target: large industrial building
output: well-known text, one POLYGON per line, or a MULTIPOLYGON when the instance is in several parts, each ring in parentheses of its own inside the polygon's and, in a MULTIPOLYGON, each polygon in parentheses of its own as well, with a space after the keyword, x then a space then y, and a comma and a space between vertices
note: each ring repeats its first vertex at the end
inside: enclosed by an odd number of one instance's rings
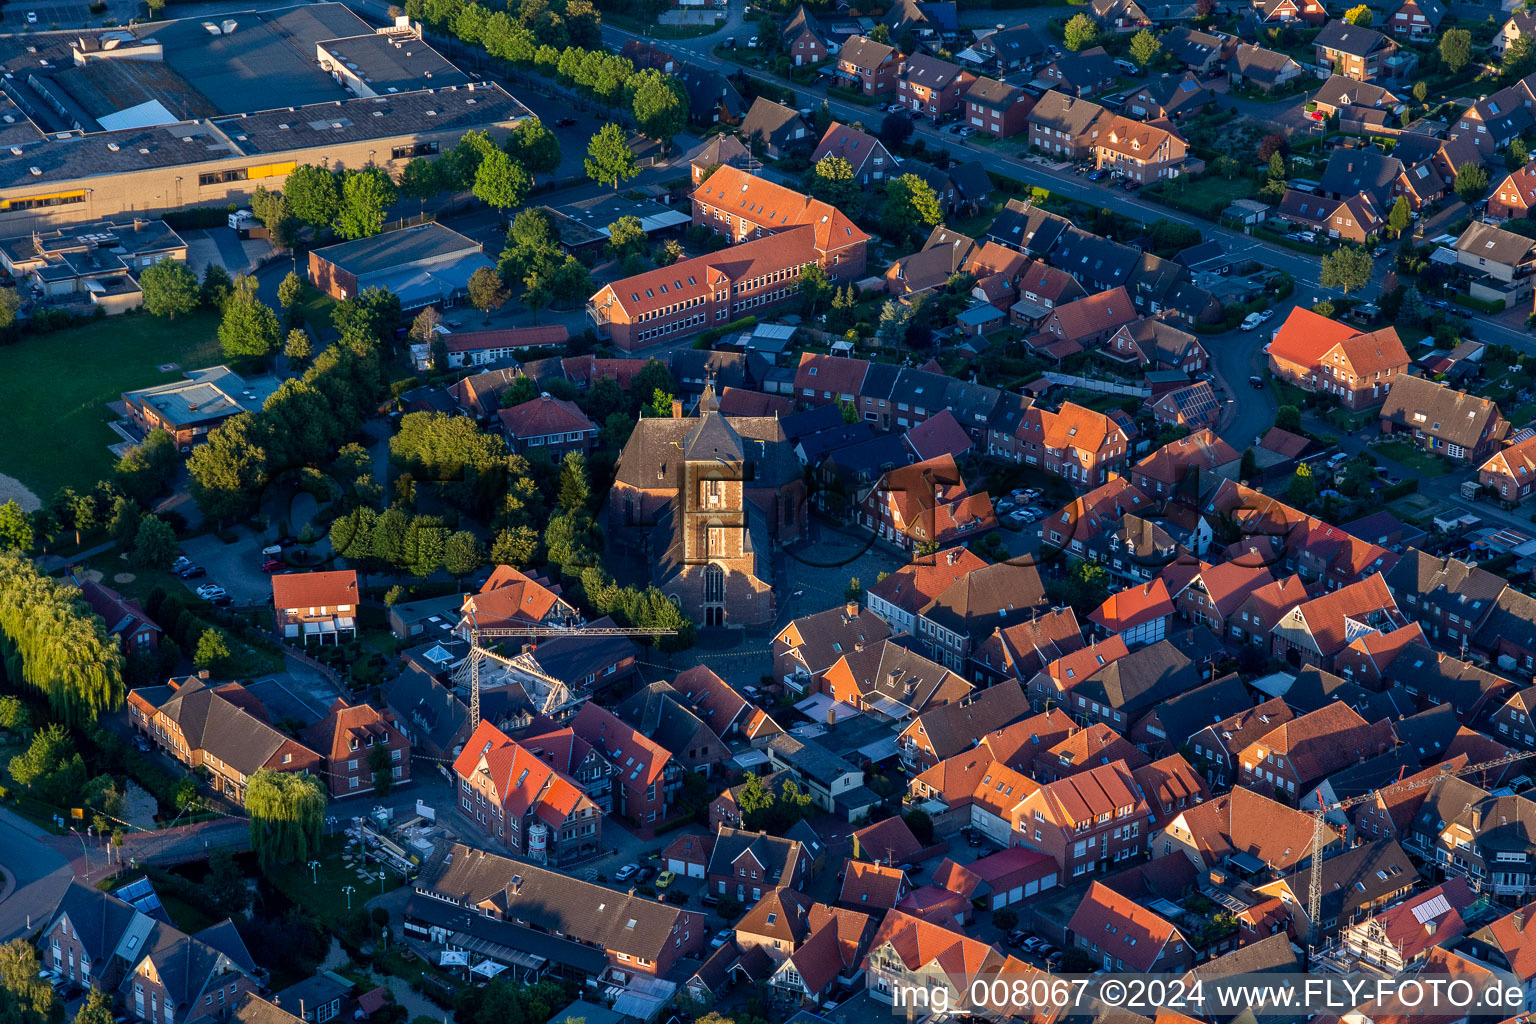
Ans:
POLYGON ((323 3, 271 12, 244 12, 213 20, 187 19, 115 29, 0 36, 0 237, 62 224, 118 219, 190 206, 244 201, 258 184, 279 190, 291 169, 306 163, 340 170, 376 164, 394 173, 413 156, 435 153, 476 127, 501 138, 529 111, 497 85, 473 80, 421 40, 418 28, 403 20, 377 31, 339 3, 323 3))

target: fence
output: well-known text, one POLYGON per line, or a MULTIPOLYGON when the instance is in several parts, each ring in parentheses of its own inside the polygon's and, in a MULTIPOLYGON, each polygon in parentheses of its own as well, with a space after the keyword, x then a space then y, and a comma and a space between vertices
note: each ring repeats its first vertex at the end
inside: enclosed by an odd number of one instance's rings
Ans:
POLYGON ((1067 386, 1100 393, 1115 394, 1144 398, 1151 396, 1151 389, 1146 386, 1126 384, 1120 382, 1065 374, 1048 370, 1043 375, 1052 385, 1067 386))

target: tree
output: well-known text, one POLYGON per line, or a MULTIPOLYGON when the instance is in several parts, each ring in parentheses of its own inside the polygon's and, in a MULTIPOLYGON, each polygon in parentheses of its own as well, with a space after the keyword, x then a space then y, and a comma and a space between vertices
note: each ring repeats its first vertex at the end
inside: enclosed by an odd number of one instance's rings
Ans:
POLYGON ((1439 51, 1441 59, 1451 73, 1455 74, 1468 64, 1471 57, 1471 35, 1469 29, 1449 28, 1443 32, 1439 42, 1439 51))
POLYGON ((1529 34, 1522 33, 1506 45, 1501 64, 1501 70, 1506 79, 1515 80, 1526 77, 1536 68, 1536 43, 1529 34))
POLYGON ((1304 462, 1299 464, 1287 488, 1287 501, 1294 507, 1304 509, 1317 499, 1317 487, 1311 466, 1304 462))
POLYGON ((145 309, 153 315, 174 319, 176 315, 189 313, 196 309, 201 298, 201 291, 196 276, 184 262, 176 260, 163 260, 141 270, 139 282, 145 309))
POLYGON ((283 348, 283 354, 290 363, 297 365, 305 362, 313 357, 313 345, 308 331, 302 327, 295 327, 287 334, 283 348))
POLYGON ((0 330, 8 331, 15 327, 22 300, 16 289, 9 288, 0 290, 0 330))
POLYGON ((1411 210, 1405 197, 1399 196, 1393 206, 1388 217, 1388 226, 1397 236, 1401 236, 1412 225, 1411 210))
POLYGON ((381 232, 388 209, 398 200, 398 193, 392 181, 381 168, 368 167, 361 170, 345 174, 341 189, 341 203, 332 225, 337 233, 348 240, 374 236, 381 232))
POLYGON ((1277 151, 1282 156, 1289 152, 1289 141, 1284 135, 1277 133, 1270 133, 1262 139, 1257 150, 1258 159, 1262 162, 1268 162, 1277 151))
POLYGON ((1488 172, 1481 166, 1470 160, 1461 165, 1457 170, 1454 187, 1457 195, 1463 202, 1472 203, 1482 196, 1487 190, 1489 179, 1488 172))
POLYGON ((111 997, 101 989, 93 986, 84 1005, 78 1010, 74 1019, 74 1024, 114 1024, 115 1019, 111 997))
MULTIPOLYGON (((375 745, 368 757, 368 764, 372 774, 373 791, 376 796, 383 797, 389 795, 393 782, 393 767, 390 748, 384 742, 375 745)), ((380 910, 385 908, 375 908, 375 915, 380 910)), ((385 922, 389 919, 385 911, 385 922)))
POLYGON ((1269 159, 1267 173, 1271 181, 1284 181, 1288 175, 1284 158, 1280 152, 1273 152, 1269 159))
POLYGON ((297 773, 262 770, 251 776, 247 787, 245 803, 250 819, 251 847, 264 871, 283 863, 306 860, 319 849, 326 808, 326 794, 317 780, 306 773, 297 773))
POLYGON ((1429 315, 1429 309, 1417 285, 1409 284, 1403 290, 1396 320, 1398 324, 1407 327, 1416 327, 1422 325, 1429 315))
POLYGON ((812 264, 802 269, 798 287, 803 313, 808 316, 814 316, 818 308, 830 298, 835 290, 835 286, 818 264, 812 264))
POLYGON ((1367 27, 1371 25, 1374 19, 1373 13, 1367 5, 1361 4, 1348 10, 1344 15, 1343 20, 1349 24, 1361 27, 1367 27))
POLYGON ((140 520, 134 543, 133 558, 135 564, 147 568, 164 569, 169 567, 176 557, 178 544, 174 529, 167 523, 155 515, 146 515, 140 520))
POLYGON ((1018 912, 1011 907, 1005 906, 993 911, 992 918, 992 925, 1002 931, 1010 931, 1017 927, 1019 919, 1018 912))
POLYGON ((1421 104, 1426 103, 1428 92, 1427 85, 1423 79, 1419 79, 1415 84, 1412 91, 1414 98, 1421 104))
POLYGON ((0 549, 9 550, 27 551, 33 546, 35 535, 31 519, 16 500, 12 499, 0 506, 0 549))
POLYGON ((304 293, 304 281, 295 273, 290 271, 280 283, 277 293, 279 305, 286 315, 291 317, 293 312, 303 299, 304 293))
POLYGON ((932 820, 928 813, 920 808, 914 808, 902 814, 903 820, 919 842, 928 845, 933 843, 935 833, 932 820))
POLYGON ((500 150, 494 150, 482 160, 477 170, 472 189, 472 194, 503 214, 508 210, 523 205, 532 187, 532 180, 527 171, 508 154, 500 150))
POLYGON ((856 198, 860 191, 851 163, 843 156, 829 154, 816 163, 811 184, 811 191, 816 197, 839 207, 846 206, 856 198))
MULTIPOLYGON (((7 1024, 58 1024, 63 1018, 64 1008, 57 998, 51 984, 41 976, 37 950, 24 938, 16 938, 0 947, 0 1019, 7 1024)), ((107 1024, 111 1024, 110 998, 108 999, 107 1024)), ((100 1024, 94 1017, 87 1019, 86 1024, 100 1024)))
POLYGON ((201 289, 201 303, 211 309, 221 309, 233 291, 234 282, 227 269, 217 263, 209 263, 205 269, 201 289))
POLYGON ((890 45, 890 36, 889 27, 883 23, 877 23, 869 33, 869 38, 876 42, 886 45, 890 45))
POLYGON ((558 168, 561 160, 561 149, 559 139, 537 118, 528 118, 518 123, 508 138, 506 145, 509 152, 528 172, 532 181, 540 175, 552 173, 558 168))
POLYGON ((622 260, 631 255, 645 255, 648 246, 646 233, 639 219, 631 215, 626 215, 608 225, 609 236, 604 249, 612 258, 622 260))
POLYGON ((284 184, 284 192, 289 209, 296 219, 316 229, 328 228, 336 219, 342 206, 341 192, 335 176, 323 168, 304 164, 290 172, 284 184))
POLYGON ((1523 168, 1529 159, 1529 150, 1523 138, 1518 136, 1510 140, 1506 152, 1506 168, 1511 171, 1523 168))
POLYGON ((194 665, 201 670, 209 670, 212 674, 219 675, 231 656, 226 637, 220 629, 210 627, 204 630, 198 639, 194 657, 194 665))
POLYGON ((943 216, 937 196, 931 186, 921 177, 911 173, 898 176, 887 183, 887 197, 882 212, 882 221, 891 235, 908 235, 915 229, 928 229, 942 222, 943 216))
POLYGON ((1251 446, 1244 450, 1240 464, 1239 479, 1246 481, 1252 479, 1257 472, 1257 465, 1256 454, 1251 446))
POLYGON ((886 114, 882 120, 878 135, 881 141, 888 147, 893 147, 906 143, 913 133, 915 127, 911 116, 902 110, 895 110, 886 114))
MULTIPOLYGON (((533 562, 540 542, 539 533, 530 526, 520 525, 502 530, 492 547, 490 560, 494 564, 521 568, 533 562)), ((630 422, 626 416, 625 421, 630 422)))
POLYGON ((489 267, 481 267, 472 273, 467 283, 468 296, 472 305, 483 313, 489 323, 489 316, 492 311, 500 308, 510 299, 510 293, 498 274, 489 267))
POLYGON ((1154 34, 1143 28, 1132 37, 1130 45, 1130 52, 1133 59, 1138 65, 1144 68, 1151 64, 1159 55, 1162 46, 1154 34))
POLYGON ((612 184, 616 193, 620 184, 636 176, 639 172, 634 154, 630 148, 622 130, 617 124, 611 122, 606 124, 591 138, 584 166, 587 176, 596 183, 612 184))
POLYGON ((236 416, 209 434, 207 442, 196 447, 187 460, 191 494, 205 516, 217 520, 224 520, 247 511, 257 491, 266 483, 267 451, 249 413, 236 416))
POLYGON ((1288 432, 1297 433, 1301 431, 1301 413, 1298 407, 1291 405, 1282 405, 1277 409, 1275 417, 1275 426, 1288 432))
POLYGON ((231 359, 265 359, 280 349, 281 322, 271 308, 255 298, 246 298, 236 295, 227 303, 218 331, 218 335, 224 355, 231 359))
POLYGON ((1319 281, 1323 287, 1340 289, 1346 294, 1363 288, 1370 280, 1375 264, 1366 247, 1342 246, 1322 257, 1319 281))
POLYGON ((1064 41, 1067 48, 1072 51, 1076 52, 1092 46, 1096 42, 1099 32, 1097 24, 1085 13, 1079 13, 1071 18, 1064 27, 1064 41))
POLYGON ((482 543, 472 532, 461 530, 448 536, 444 552, 443 565, 448 573, 458 579, 468 576, 485 564, 486 552, 482 543))
POLYGON ((672 139, 686 127, 688 113, 688 98, 677 78, 654 69, 647 69, 636 74, 626 85, 626 89, 632 90, 631 112, 640 131, 648 137, 661 144, 664 150, 670 149, 672 139))
POLYGON ((24 737, 31 732, 31 717, 27 706, 14 696, 0 697, 0 729, 18 737, 24 737))
POLYGON ((423 157, 417 157, 410 160, 401 171, 398 186, 399 193, 403 198, 418 198, 419 211, 424 210, 424 203, 427 198, 434 198, 444 190, 445 183, 439 162, 423 157))

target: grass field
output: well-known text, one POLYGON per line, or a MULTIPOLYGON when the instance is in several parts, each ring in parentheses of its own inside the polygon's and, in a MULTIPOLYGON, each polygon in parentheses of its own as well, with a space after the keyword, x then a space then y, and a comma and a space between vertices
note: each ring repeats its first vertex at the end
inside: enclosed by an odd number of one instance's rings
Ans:
POLYGON ((115 316, 51 334, 26 336, 13 345, 0 347, 0 401, 10 414, 6 442, 0 446, 0 472, 16 477, 44 501, 64 484, 85 490, 109 473, 115 461, 107 446, 121 440, 106 424, 114 417, 105 404, 118 399, 122 392, 179 379, 180 373, 161 373, 156 366, 172 362, 188 370, 220 362, 214 315, 201 313, 168 321, 144 314, 115 316))
POLYGON ((1449 470, 1444 461, 1435 456, 1425 452, 1408 442, 1389 442, 1375 446, 1376 453, 1414 471, 1421 477, 1434 477, 1443 475, 1449 470))

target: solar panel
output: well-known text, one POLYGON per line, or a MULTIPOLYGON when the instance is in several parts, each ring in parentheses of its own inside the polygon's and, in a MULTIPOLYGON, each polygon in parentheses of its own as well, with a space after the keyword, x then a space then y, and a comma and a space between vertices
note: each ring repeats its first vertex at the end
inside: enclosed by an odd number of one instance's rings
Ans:
POLYGON ((1445 895, 1440 894, 1418 906, 1412 908, 1412 913, 1417 923, 1424 924, 1447 913, 1452 909, 1445 895))

